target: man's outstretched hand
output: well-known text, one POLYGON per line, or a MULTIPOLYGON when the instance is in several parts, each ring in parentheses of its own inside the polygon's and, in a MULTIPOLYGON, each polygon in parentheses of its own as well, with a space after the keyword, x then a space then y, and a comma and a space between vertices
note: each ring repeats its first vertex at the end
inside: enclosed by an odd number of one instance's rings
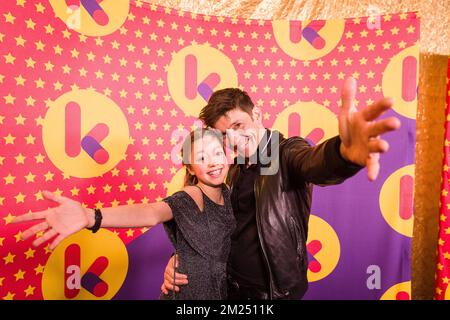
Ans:
POLYGON ((341 153, 344 158, 354 163, 367 167, 369 180, 373 181, 377 178, 380 166, 379 161, 380 153, 386 152, 389 148, 388 142, 380 138, 380 135, 400 128, 401 123, 399 119, 395 117, 391 117, 380 120, 375 120, 393 106, 393 100, 389 98, 384 98, 360 110, 357 110, 354 103, 356 92, 356 80, 350 77, 345 80, 342 92, 342 105, 339 116, 339 134, 342 142, 340 148, 341 153))

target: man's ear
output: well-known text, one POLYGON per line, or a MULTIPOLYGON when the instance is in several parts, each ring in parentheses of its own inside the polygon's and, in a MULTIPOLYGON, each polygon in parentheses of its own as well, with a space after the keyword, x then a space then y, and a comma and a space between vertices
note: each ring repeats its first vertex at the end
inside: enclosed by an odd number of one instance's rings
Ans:
POLYGON ((254 121, 255 122, 261 124, 262 124, 262 113, 260 108, 256 106, 254 106, 252 110, 252 117, 254 121))

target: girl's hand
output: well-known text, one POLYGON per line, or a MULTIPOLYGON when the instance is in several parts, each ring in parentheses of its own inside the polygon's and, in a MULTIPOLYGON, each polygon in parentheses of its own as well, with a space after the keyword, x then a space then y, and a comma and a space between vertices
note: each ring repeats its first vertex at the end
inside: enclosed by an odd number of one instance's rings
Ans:
POLYGON ((37 238, 33 243, 34 246, 38 246, 56 236, 57 236, 51 244, 49 249, 54 249, 62 240, 75 233, 93 224, 93 217, 91 221, 89 209, 82 208, 81 204, 71 199, 61 196, 56 195, 48 191, 43 191, 43 194, 46 199, 59 203, 57 207, 38 212, 30 213, 15 217, 12 223, 17 223, 34 220, 43 220, 43 221, 31 227, 23 232, 21 236, 23 240, 24 240, 37 233, 45 230, 45 232, 42 237, 37 238))

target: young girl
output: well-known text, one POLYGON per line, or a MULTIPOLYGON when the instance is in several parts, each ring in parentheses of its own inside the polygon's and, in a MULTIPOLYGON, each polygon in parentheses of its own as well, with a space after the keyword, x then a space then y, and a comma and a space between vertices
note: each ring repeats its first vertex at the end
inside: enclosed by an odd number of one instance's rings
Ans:
POLYGON ((227 299, 226 272, 226 265, 231 246, 230 239, 235 223, 228 190, 223 182, 228 171, 227 159, 224 152, 221 134, 213 130, 197 129, 188 136, 183 145, 182 157, 186 170, 185 187, 180 191, 156 203, 118 206, 113 208, 105 208, 100 211, 84 208, 76 201, 44 191, 44 195, 47 199, 57 202, 59 206, 44 211, 31 213, 16 217, 13 222, 22 222, 32 220, 43 220, 42 222, 31 227, 22 233, 22 238, 26 239, 39 232, 46 231, 43 236, 36 239, 32 244, 37 246, 56 236, 50 247, 55 247, 66 237, 85 228, 95 231, 101 226, 107 228, 152 227, 159 223, 164 223, 164 227, 180 258, 177 271, 189 275, 189 284, 181 292, 168 295, 161 295, 161 299, 227 299))

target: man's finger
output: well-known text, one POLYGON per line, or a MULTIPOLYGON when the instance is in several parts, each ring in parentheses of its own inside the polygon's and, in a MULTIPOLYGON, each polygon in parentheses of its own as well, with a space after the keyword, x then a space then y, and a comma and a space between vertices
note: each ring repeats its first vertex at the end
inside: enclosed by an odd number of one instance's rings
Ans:
POLYGON ((24 231, 21 235, 21 239, 24 240, 28 239, 28 238, 37 233, 45 230, 49 228, 49 226, 47 222, 45 221, 31 227, 24 231))
POLYGON ((366 164, 368 172, 368 178, 370 181, 374 181, 377 177, 379 172, 380 167, 379 162, 379 153, 373 153, 372 155, 371 153, 366 162, 366 164))
POLYGON ((371 124, 368 130, 369 137, 375 137, 390 131, 396 130, 396 129, 400 128, 401 124, 400 120, 398 118, 394 117, 390 117, 385 119, 374 122, 371 124))
POLYGON ((161 286, 161 290, 163 294, 168 295, 168 292, 165 287, 163 283, 161 286))
POLYGON ((368 144, 368 148, 370 153, 383 153, 388 151, 389 147, 389 145, 387 141, 380 139, 371 139, 368 144))
POLYGON ((164 274, 164 279, 168 281, 170 283, 174 283, 178 285, 183 285, 188 284, 187 276, 183 275, 184 274, 175 273, 175 280, 174 282, 173 274, 166 271, 164 274))
POLYGON ((349 112, 354 110, 355 109, 354 102, 356 95, 356 81, 353 77, 348 77, 344 82, 343 88, 341 94, 341 100, 342 104, 341 111, 341 115, 346 116, 349 112))
POLYGON ((393 103, 393 99, 391 98, 383 98, 368 106, 361 110, 363 117, 366 121, 371 121, 377 118, 378 117, 390 108, 392 107, 393 103))
POLYGON ((38 246, 52 238, 56 235, 57 235, 57 233, 54 229, 50 229, 52 230, 47 231, 43 236, 38 238, 33 242, 33 246, 37 247, 38 246))
POLYGON ((21 215, 14 217, 14 220, 13 218, 12 223, 17 223, 29 221, 33 220, 44 219, 46 214, 47 210, 43 210, 45 211, 34 212, 21 215))

